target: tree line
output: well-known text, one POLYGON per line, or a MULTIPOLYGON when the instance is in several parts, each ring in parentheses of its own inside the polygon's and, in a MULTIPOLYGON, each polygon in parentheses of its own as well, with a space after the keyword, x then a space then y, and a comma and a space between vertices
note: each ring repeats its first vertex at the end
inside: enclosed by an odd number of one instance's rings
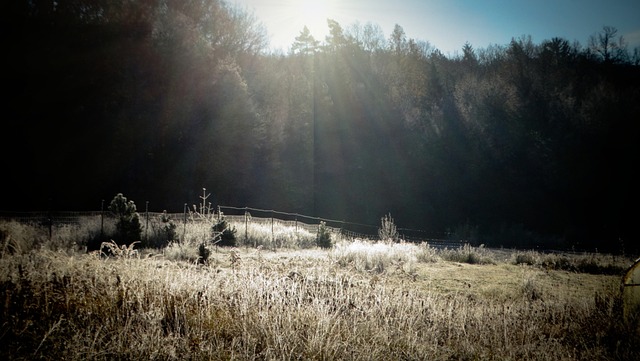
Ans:
POLYGON ((219 0, 146 0, 142 1, 72 0, 68 1, 11 1, 3 3, 2 31, 7 39, 4 75, 3 153, 8 177, 6 207, 95 209, 99 199, 123 192, 139 203, 147 200, 158 208, 180 211, 184 202, 194 202, 203 186, 213 192, 213 203, 271 208, 375 225, 389 211, 402 227, 451 232, 489 244, 618 246, 637 235, 633 210, 639 194, 631 173, 638 162, 638 120, 640 116, 639 49, 631 51, 613 26, 597 30, 586 46, 555 37, 535 44, 529 36, 514 38, 510 43, 477 49, 467 42, 455 56, 446 56, 426 41, 408 38, 399 24, 387 37, 375 23, 345 25, 328 19, 329 36, 316 40, 307 28, 302 28, 287 54, 269 52, 266 31, 251 13, 219 0))

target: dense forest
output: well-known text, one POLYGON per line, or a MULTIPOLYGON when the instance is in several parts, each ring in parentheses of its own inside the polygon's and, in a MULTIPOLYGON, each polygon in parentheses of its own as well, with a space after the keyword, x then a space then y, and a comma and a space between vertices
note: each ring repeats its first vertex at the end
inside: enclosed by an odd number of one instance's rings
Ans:
POLYGON ((467 42, 456 56, 445 56, 426 41, 408 38, 399 24, 386 36, 377 24, 344 24, 328 19, 329 36, 316 40, 307 28, 301 29, 288 54, 269 52, 266 32, 252 14, 220 0, 113 0, 3 1, 2 5, 3 63, 3 120, 1 124, 4 190, 0 210, 95 210, 120 191, 140 205, 149 200, 150 209, 182 212, 184 203, 196 203, 203 187, 212 192, 211 203, 282 210, 375 225, 389 211, 401 227, 452 232, 493 245, 595 246, 601 248, 635 247, 638 234, 636 210, 639 190, 632 174, 639 162, 640 72, 638 49, 630 50, 612 25, 596 30, 589 44, 581 45, 557 37, 534 44, 529 36, 515 37, 510 43, 477 49, 467 42))

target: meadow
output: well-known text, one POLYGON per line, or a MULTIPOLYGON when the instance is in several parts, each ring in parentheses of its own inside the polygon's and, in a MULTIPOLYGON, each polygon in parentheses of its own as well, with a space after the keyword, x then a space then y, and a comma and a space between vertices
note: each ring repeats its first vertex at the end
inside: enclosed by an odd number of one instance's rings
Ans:
POLYGON ((83 240, 95 234, 95 230, 57 232, 58 238, 47 238, 37 226, 6 222, 1 225, 0 282, 3 295, 0 304, 0 359, 128 360, 500 360, 640 360, 638 322, 621 318, 620 276, 633 261, 628 257, 600 254, 551 253, 466 246, 441 250, 426 243, 379 242, 333 237, 333 248, 323 249, 312 246, 315 235, 284 230, 275 238, 271 227, 265 236, 256 227, 251 238, 235 247, 209 246, 205 262, 199 249, 207 232, 193 223, 181 242, 170 242, 163 248, 122 247, 107 242, 102 251, 86 252, 83 240))

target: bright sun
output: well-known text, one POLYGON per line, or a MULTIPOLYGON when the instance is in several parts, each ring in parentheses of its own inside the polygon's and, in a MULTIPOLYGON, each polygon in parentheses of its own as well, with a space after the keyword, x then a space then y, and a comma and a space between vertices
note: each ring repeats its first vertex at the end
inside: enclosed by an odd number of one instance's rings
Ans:
POLYGON ((297 2, 297 12, 302 18, 307 19, 313 19, 317 17, 326 13, 326 9, 327 7, 325 2, 317 0, 301 0, 297 2))
POLYGON ((307 26, 310 30, 313 36, 318 40, 324 40, 324 36, 328 33, 327 19, 332 18, 332 13, 331 15, 333 1, 329 0, 291 0, 295 19, 304 26, 307 26))

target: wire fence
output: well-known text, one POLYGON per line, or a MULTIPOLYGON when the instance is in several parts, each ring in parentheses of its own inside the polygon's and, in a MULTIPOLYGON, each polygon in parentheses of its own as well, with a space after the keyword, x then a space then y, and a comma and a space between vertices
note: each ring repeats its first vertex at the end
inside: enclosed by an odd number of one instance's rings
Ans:
MULTIPOLYGON (((334 235, 349 239, 362 239, 374 241, 379 240, 378 232, 379 226, 311 216, 295 213, 247 207, 220 206, 203 213, 198 213, 185 205, 183 213, 152 212, 147 210, 139 212, 141 224, 147 232, 150 225, 170 220, 177 225, 182 225, 186 227, 187 223, 213 223, 223 218, 230 223, 235 224, 240 237, 248 238, 247 232, 250 225, 260 225, 271 228, 271 237, 276 238, 275 229, 279 227, 289 227, 297 233, 303 231, 314 234, 318 231, 320 224, 324 225, 325 229, 334 235)), ((50 238, 55 230, 56 226, 70 224, 78 224, 89 219, 97 220, 103 225, 105 221, 114 219, 115 215, 105 209, 98 211, 60 211, 14 212, 0 211, 0 220, 11 220, 24 223, 35 223, 49 228, 50 238)), ((410 242, 425 242, 437 247, 457 247, 467 243, 463 240, 450 240, 449 234, 445 233, 403 228, 397 228, 399 239, 410 242)))
MULTIPOLYGON (((338 234, 345 238, 360 239, 375 241, 380 239, 378 232, 379 226, 333 219, 303 215, 303 214, 261 209, 248 207, 218 206, 218 213, 223 214, 226 218, 235 220, 237 222, 257 222, 261 220, 267 220, 275 221, 295 227, 303 227, 310 231, 315 232, 320 224, 324 223, 329 230, 334 234, 338 234)), ((408 242, 428 242, 434 246, 443 247, 457 247, 469 242, 467 240, 453 240, 450 233, 442 232, 437 232, 398 227, 397 229, 399 238, 408 242)))

